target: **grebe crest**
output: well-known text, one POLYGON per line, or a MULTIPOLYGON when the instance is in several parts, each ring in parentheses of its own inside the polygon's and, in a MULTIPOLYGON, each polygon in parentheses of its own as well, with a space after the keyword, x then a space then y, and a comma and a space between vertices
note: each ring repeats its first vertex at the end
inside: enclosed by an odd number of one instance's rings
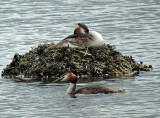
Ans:
POLYGON ((77 78, 75 74, 71 72, 67 73, 61 81, 71 82, 72 83, 76 83, 77 82, 77 78))
POLYGON ((88 27, 84 24, 82 23, 78 23, 78 26, 75 28, 74 33, 75 34, 87 34, 89 31, 88 27))

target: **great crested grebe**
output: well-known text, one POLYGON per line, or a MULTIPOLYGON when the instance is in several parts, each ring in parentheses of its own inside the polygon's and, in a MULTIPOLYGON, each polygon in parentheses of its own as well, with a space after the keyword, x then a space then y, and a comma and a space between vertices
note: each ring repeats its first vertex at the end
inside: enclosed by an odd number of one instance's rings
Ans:
POLYGON ((120 93, 120 92, 124 93, 125 91, 125 90, 121 88, 117 88, 117 89, 109 87, 110 86, 103 85, 99 84, 101 85, 97 85, 97 84, 84 87, 85 88, 81 88, 77 90, 76 89, 77 78, 75 74, 71 72, 67 73, 64 77, 63 75, 63 78, 60 78, 54 81, 55 82, 61 81, 66 82, 70 82, 70 85, 67 91, 68 94, 91 94, 106 93, 104 94, 113 93, 120 93))
POLYGON ((104 43, 104 41, 102 35, 95 31, 89 31, 89 30, 86 25, 82 23, 78 23, 78 26, 75 28, 74 33, 74 34, 67 37, 58 43, 56 46, 62 46, 67 43, 68 43, 78 46, 82 46, 86 47, 91 46, 96 46, 103 45, 104 43))

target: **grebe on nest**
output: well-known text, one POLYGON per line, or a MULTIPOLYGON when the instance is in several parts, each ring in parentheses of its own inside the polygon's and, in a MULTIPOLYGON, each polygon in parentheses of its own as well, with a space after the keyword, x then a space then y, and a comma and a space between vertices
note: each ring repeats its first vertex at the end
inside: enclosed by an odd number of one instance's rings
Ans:
POLYGON ((67 37, 58 43, 56 46, 62 46, 67 43, 73 44, 73 45, 85 47, 92 46, 96 46, 103 45, 104 43, 104 41, 102 35, 95 31, 89 31, 89 30, 86 25, 82 23, 78 23, 78 26, 75 28, 74 33, 74 34, 67 37))
POLYGON ((55 82, 57 82, 61 80, 61 81, 66 82, 70 82, 70 85, 67 91, 68 94, 91 94, 106 93, 104 94, 112 93, 116 93, 123 92, 121 93, 125 92, 125 90, 121 88, 117 88, 117 89, 109 87, 110 86, 100 85, 93 85, 87 86, 83 88, 81 88, 77 90, 76 89, 77 78, 75 74, 71 72, 67 73, 63 78, 60 78, 54 81, 55 82))

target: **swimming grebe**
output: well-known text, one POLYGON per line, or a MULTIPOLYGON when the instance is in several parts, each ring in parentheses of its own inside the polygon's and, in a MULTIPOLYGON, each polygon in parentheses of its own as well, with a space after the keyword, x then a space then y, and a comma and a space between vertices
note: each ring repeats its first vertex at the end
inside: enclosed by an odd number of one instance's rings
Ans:
POLYGON ((121 93, 125 92, 125 90, 121 88, 117 88, 117 89, 109 87, 110 86, 101 85, 101 84, 99 85, 95 84, 97 85, 93 85, 87 86, 83 88, 81 88, 77 90, 76 89, 77 78, 75 74, 71 72, 67 73, 63 78, 60 78, 54 81, 55 82, 60 81, 60 80, 64 82, 70 82, 70 85, 67 91, 68 94, 91 94, 106 93, 104 94, 111 93, 116 93, 123 92, 121 93))
POLYGON ((84 47, 92 46, 96 46, 103 45, 104 43, 104 41, 102 35, 95 31, 89 31, 89 30, 86 25, 82 23, 78 23, 78 26, 75 28, 74 33, 74 34, 67 37, 58 43, 57 46, 62 46, 67 43, 70 43, 77 46, 86 46, 84 47))

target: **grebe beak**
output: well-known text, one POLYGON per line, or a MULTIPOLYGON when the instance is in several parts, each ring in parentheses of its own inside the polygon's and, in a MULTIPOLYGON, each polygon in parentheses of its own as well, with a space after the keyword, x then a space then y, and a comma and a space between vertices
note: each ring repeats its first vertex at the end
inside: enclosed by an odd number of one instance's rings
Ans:
POLYGON ((63 76, 61 76, 61 77, 53 81, 52 83, 64 82, 68 81, 67 75, 63 76))
POLYGON ((67 82, 68 81, 68 77, 65 76, 64 79, 63 77, 61 81, 63 82, 67 82))
POLYGON ((84 31, 87 35, 88 32, 85 30, 84 31))
POLYGON ((59 78, 55 80, 51 83, 57 83, 61 81, 62 79, 63 78, 59 78))

